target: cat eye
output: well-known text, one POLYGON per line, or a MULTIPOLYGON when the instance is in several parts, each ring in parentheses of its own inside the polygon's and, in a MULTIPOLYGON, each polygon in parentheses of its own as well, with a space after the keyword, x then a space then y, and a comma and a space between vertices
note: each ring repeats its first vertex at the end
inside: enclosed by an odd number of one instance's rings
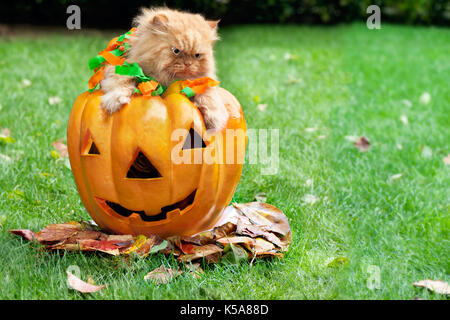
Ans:
POLYGON ((195 54, 195 58, 197 58, 197 59, 201 57, 201 55, 202 54, 199 53, 195 54))
POLYGON ((176 55, 180 54, 181 51, 179 49, 172 47, 171 49, 174 54, 176 55))

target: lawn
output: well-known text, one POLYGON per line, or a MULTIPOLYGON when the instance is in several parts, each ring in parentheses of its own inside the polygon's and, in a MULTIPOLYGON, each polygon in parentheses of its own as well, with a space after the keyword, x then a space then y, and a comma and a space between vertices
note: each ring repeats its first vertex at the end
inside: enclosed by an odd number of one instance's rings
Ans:
POLYGON ((66 253, 59 255, 35 250, 35 246, 9 234, 7 229, 26 228, 37 230, 49 224, 90 218, 81 203, 70 171, 63 161, 51 156, 52 142, 65 137, 69 110, 76 95, 85 90, 90 73, 87 66, 88 60, 104 47, 113 34, 64 32, 35 36, 31 34, 0 39, 0 127, 10 129, 15 143, 0 143, 0 299, 410 299, 414 298, 441 299, 445 297, 411 286, 414 281, 430 278, 449 281, 449 208, 450 166, 444 164, 443 159, 449 153, 450 129, 450 29, 383 25, 383 30, 369 30, 362 24, 330 27, 285 26, 236 26, 222 28, 216 56, 222 86, 232 92, 242 104, 249 128, 279 128, 280 145, 279 168, 277 175, 261 175, 261 165, 246 164, 233 202, 252 202, 256 193, 266 192, 268 202, 282 209, 290 220, 293 236, 291 248, 282 260, 268 260, 236 265, 225 264, 207 267, 201 280, 184 274, 168 285, 158 286, 143 280, 144 275, 162 264, 176 266, 174 259, 159 255, 143 260, 137 258, 128 263, 119 257, 66 253), (80 268, 82 278, 92 277, 97 284, 108 284, 107 288, 91 295, 83 295, 68 289, 66 282, 66 269, 74 264, 80 268), (370 151, 362 153, 354 147, 348 136, 363 136, 370 138, 370 151), (61 103, 49 104, 49 97, 61 98, 61 103), (264 112, 259 109, 257 104, 268 104, 264 112), (432 99, 419 98, 427 92, 432 99), (335 258, 343 264, 328 263, 335 258))

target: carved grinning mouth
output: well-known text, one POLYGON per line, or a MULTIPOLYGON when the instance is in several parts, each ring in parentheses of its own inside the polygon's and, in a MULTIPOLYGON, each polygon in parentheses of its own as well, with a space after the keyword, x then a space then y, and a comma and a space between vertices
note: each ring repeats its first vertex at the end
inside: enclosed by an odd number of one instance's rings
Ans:
POLYGON ((181 211, 193 203, 197 190, 195 190, 184 199, 180 201, 162 208, 160 213, 155 215, 150 216, 145 214, 145 211, 140 211, 132 210, 128 209, 117 203, 102 199, 97 198, 97 200, 102 207, 106 207, 116 213, 122 216, 127 217, 134 213, 139 215, 143 221, 148 222, 152 222, 159 221, 167 219, 167 213, 177 209, 181 211))

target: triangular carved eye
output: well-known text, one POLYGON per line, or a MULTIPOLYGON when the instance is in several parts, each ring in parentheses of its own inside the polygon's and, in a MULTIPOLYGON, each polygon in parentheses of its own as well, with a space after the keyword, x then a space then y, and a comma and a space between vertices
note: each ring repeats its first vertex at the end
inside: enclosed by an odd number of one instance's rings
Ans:
POLYGON ((127 173, 127 178, 141 179, 145 179, 158 178, 162 176, 157 169, 156 169, 145 155, 145 154, 139 151, 127 173))
POLYGON ((95 155, 99 155, 100 153, 95 143, 92 140, 92 143, 89 149, 88 154, 95 155))
POLYGON ((82 147, 82 154, 85 155, 100 155, 100 151, 94 141, 90 131, 88 129, 85 136, 82 147))
POLYGON ((200 135, 192 128, 191 128, 188 135, 187 136, 182 149, 185 150, 185 149, 204 148, 206 147, 206 145, 204 141, 200 135))

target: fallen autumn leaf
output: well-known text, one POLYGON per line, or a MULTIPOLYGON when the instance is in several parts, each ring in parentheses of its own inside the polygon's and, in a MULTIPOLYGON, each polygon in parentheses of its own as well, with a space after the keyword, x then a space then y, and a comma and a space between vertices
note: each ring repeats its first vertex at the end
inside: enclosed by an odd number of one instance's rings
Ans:
POLYGON ((80 292, 85 293, 90 293, 97 292, 103 289, 107 285, 103 285, 99 286, 88 283, 80 279, 73 274, 69 271, 67 271, 67 276, 68 286, 73 289, 80 292))
POLYGON ((176 270, 169 268, 165 268, 162 264, 160 267, 150 272, 145 276, 144 275, 144 280, 151 280, 156 284, 165 284, 169 282, 175 278, 183 273, 184 272, 180 270, 176 270))
POLYGON ((367 152, 370 148, 370 142, 368 138, 364 136, 361 137, 355 140, 354 145, 358 148, 360 152, 367 152))
POLYGON ((435 280, 425 279, 427 280, 423 280, 416 282, 413 283, 414 286, 419 287, 426 288, 431 291, 444 295, 449 295, 450 293, 450 287, 448 283, 441 280, 435 280))
POLYGON ((68 157, 68 149, 66 145, 62 142, 60 140, 56 140, 52 145, 58 153, 60 157, 64 158, 68 157))
POLYGON ((14 230, 9 230, 9 232, 15 235, 21 236, 23 238, 29 241, 33 241, 34 240, 38 237, 36 233, 28 229, 12 229, 14 230))
POLYGON ((245 254, 250 259, 269 257, 282 257, 282 252, 287 250, 291 242, 291 233, 289 223, 283 212, 270 204, 259 202, 252 202, 244 204, 233 204, 226 209, 226 217, 211 230, 207 230, 191 236, 174 236, 164 239, 156 235, 139 236, 109 234, 102 232, 96 224, 90 221, 72 222, 48 225, 36 233, 27 229, 21 229, 9 230, 9 232, 30 241, 35 240, 41 244, 44 248, 51 251, 58 250, 89 252, 101 252, 113 255, 125 255, 136 254, 143 258, 154 253, 171 254, 183 263, 203 259, 207 263, 220 263, 225 247, 234 246, 234 251, 245 254))

